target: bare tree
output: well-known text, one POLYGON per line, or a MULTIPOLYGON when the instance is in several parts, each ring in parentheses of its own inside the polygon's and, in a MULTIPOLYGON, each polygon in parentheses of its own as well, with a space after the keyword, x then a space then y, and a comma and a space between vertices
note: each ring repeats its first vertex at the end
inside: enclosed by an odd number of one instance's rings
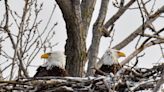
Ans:
POLYGON ((9 78, 10 80, 14 78, 14 76, 19 78, 24 77, 28 78, 29 77, 28 70, 29 66, 31 66, 31 62, 34 61, 34 60, 37 55, 41 50, 45 52, 55 46, 56 45, 50 41, 53 39, 54 39, 55 31, 55 26, 58 24, 54 22, 50 25, 51 20, 53 16, 56 6, 54 3, 54 7, 52 9, 51 14, 47 23, 44 28, 45 29, 40 29, 41 26, 40 26, 44 20, 40 19, 39 20, 40 13, 42 9, 43 5, 43 3, 38 3, 37 0, 24 0, 24 7, 22 7, 22 13, 21 13, 10 8, 10 3, 8 3, 8 0, 4 0, 4 5, 5 11, 2 21, 1 19, 0 29, 1 41, 0 39, 1 48, 0 52, 1 58, 5 61, 1 61, 1 65, 6 62, 11 62, 3 69, 2 70, 2 74, 6 69, 10 69, 10 72, 7 78, 8 79, 9 78), (10 44, 7 46, 8 48, 6 51, 5 46, 4 48, 6 42, 11 43, 11 46, 10 44), (16 73, 15 72, 15 71, 19 71, 16 73), (16 74, 19 74, 17 75, 13 75, 16 74))
MULTIPOLYGON (((71 76, 82 76, 84 63, 85 63, 88 58, 89 61, 87 75, 92 75, 94 74, 94 70, 90 68, 95 66, 97 59, 100 41, 101 37, 110 37, 110 35, 113 30, 115 22, 128 10, 134 8, 129 8, 135 3, 137 3, 138 7, 135 7, 134 10, 139 10, 141 14, 142 22, 141 26, 138 28, 131 34, 125 39, 115 46, 113 48, 120 50, 126 46, 131 42, 137 37, 140 36, 139 42, 143 37, 148 37, 148 35, 146 35, 144 31, 148 28, 154 32, 154 35, 148 38, 135 52, 139 52, 135 54, 131 53, 133 57, 127 57, 126 62, 129 58, 128 62, 129 61, 136 56, 140 52, 145 49, 144 45, 152 39, 156 34, 158 37, 159 33, 155 33, 156 30, 154 28, 152 22, 153 22, 158 18, 160 17, 164 10, 164 6, 160 7, 159 8, 158 10, 154 11, 155 1, 151 0, 147 1, 139 0, 132 0, 128 1, 120 0, 113 0, 113 4, 118 10, 111 18, 107 19, 106 20, 106 13, 108 9, 108 3, 111 1, 107 0, 102 0, 101 2, 101 6, 99 12, 99 14, 93 26, 92 33, 93 33, 92 42, 87 53, 88 53, 88 57, 86 57, 86 46, 85 48, 86 42, 85 44, 89 26, 92 26, 91 23, 92 16, 96 1, 97 0, 82 0, 80 3, 80 0, 66 0, 68 1, 62 0, 56 0, 63 14, 64 19, 66 23, 66 25, 68 37, 66 45, 67 65, 67 69, 69 72, 71 76), (151 9, 146 8, 146 4, 153 2, 154 2, 151 9), (107 22, 103 21, 107 20, 107 22)), ((164 42, 160 39, 162 41, 157 44, 160 44, 164 42)), ((154 37, 158 40, 160 38, 154 37)), ((150 46, 145 46, 148 47, 150 46)))

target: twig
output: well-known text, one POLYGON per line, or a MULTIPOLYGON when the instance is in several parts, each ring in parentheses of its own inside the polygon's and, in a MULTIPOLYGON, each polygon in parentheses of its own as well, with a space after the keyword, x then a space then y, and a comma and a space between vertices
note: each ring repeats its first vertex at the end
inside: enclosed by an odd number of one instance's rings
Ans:
POLYGON ((108 48, 111 48, 112 43, 114 39, 113 39, 115 34, 115 30, 113 30, 113 34, 112 34, 110 43, 108 48))
POLYGON ((95 67, 91 68, 94 69, 100 73, 105 76, 107 76, 107 74, 99 69, 98 69, 95 67))
POLYGON ((139 58, 143 57, 145 54, 144 52, 142 55, 136 56, 136 61, 132 68, 133 68, 138 64, 139 60, 139 58))
POLYGON ((164 40, 154 40, 146 44, 142 45, 130 55, 124 60, 119 64, 124 65, 127 63, 134 57, 142 51, 148 47, 158 44, 164 43, 164 40))
POLYGON ((161 74, 161 77, 159 81, 158 79, 157 85, 154 87, 153 92, 157 92, 162 84, 164 83, 164 69, 161 74))
POLYGON ((158 36, 160 35, 156 35, 144 34, 139 34, 139 35, 147 37, 155 38, 159 39, 164 40, 164 37, 158 36))

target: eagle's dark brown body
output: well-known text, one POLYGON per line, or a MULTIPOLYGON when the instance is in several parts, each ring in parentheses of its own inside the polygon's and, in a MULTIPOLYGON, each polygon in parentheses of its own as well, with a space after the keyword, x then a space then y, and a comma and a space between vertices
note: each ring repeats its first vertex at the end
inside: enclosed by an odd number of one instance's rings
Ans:
POLYGON ((51 76, 60 76, 61 77, 68 76, 68 75, 67 71, 63 69, 56 66, 54 66, 50 69, 47 69, 47 67, 40 66, 37 70, 37 72, 34 76, 34 77, 38 77, 51 76))
MULTIPOLYGON (((122 67, 118 64, 115 64, 111 65, 103 65, 98 69, 105 73, 113 73, 114 74, 122 67)), ((101 72, 97 71, 96 70, 95 74, 103 75, 101 72)))

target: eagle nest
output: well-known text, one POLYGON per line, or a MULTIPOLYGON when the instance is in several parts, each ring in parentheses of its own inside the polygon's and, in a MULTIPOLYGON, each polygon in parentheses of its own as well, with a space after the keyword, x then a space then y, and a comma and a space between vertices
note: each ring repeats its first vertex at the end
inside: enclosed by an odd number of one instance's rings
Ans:
POLYGON ((83 78, 77 77, 41 77, 33 78, 23 79, 8 81, 0 80, 0 91, 5 92, 11 91, 28 92, 114 92, 112 91, 119 92, 131 92, 143 90, 150 90, 155 92, 156 89, 156 91, 160 88, 160 90, 164 90, 164 89, 161 88, 160 87, 164 81, 164 64, 158 64, 160 65, 156 65, 152 68, 137 68, 125 67, 120 70, 114 75, 113 73, 105 74, 104 76, 88 77, 83 78))

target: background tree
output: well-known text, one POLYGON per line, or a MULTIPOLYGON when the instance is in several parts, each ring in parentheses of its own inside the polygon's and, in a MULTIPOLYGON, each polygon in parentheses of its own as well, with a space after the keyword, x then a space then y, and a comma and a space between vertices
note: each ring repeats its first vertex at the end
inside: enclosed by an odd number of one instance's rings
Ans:
MULTIPOLYGON (((141 38, 137 41, 140 42, 143 37, 149 37, 141 44, 136 43, 137 49, 128 57, 126 59, 123 64, 125 64, 133 58, 143 50, 145 49, 145 46, 148 42, 152 41, 152 39, 155 35, 159 35, 155 29, 152 23, 154 21, 158 18, 160 17, 164 10, 164 6, 160 7, 159 8, 158 10, 154 11, 153 8, 155 4, 155 0, 153 6, 152 4, 152 8, 148 9, 146 6, 148 3, 153 2, 153 0, 146 1, 140 0, 132 0, 128 1, 122 0, 113 0, 113 4, 118 10, 111 18, 107 19, 106 18, 106 13, 108 10, 108 6, 109 0, 102 0, 101 2, 101 6, 99 12, 99 14, 93 26, 92 32, 93 36, 92 38, 92 42, 87 53, 88 53, 88 57, 86 57, 86 39, 88 32, 88 28, 93 25, 91 25, 91 22, 93 11, 95 7, 96 0, 82 0, 80 3, 80 0, 66 0, 68 1, 62 0, 56 0, 56 1, 60 8, 62 12, 64 19, 66 23, 67 34, 68 36, 66 44, 66 49, 65 47, 67 58, 67 67, 66 67, 69 72, 70 75, 75 76, 82 76, 84 63, 85 63, 88 58, 89 61, 87 75, 92 75, 94 74, 94 70, 90 68, 95 67, 95 66, 97 59, 100 41, 101 37, 110 37, 114 27, 115 22, 128 10, 129 10, 132 5, 137 3, 137 7, 135 9, 140 11, 142 19, 142 23, 140 27, 133 31, 133 33, 128 35, 125 39, 115 46, 113 48, 120 50, 126 46, 131 42, 137 37, 141 38), (147 27, 150 31, 151 29, 154 34, 153 35, 149 35, 145 34, 145 30, 147 30, 147 27), (140 45, 139 49, 138 47, 140 45)), ((163 43, 163 40, 159 39, 161 40, 156 44, 160 44, 163 43)), ((164 30, 162 29, 159 31, 161 32, 164 30)))
POLYGON ((49 19, 46 23, 45 20, 40 19, 40 14, 43 7, 43 3, 38 3, 37 0, 24 0, 24 2, 19 2, 23 5, 24 5, 22 9, 19 9, 23 12, 18 11, 20 10, 15 10, 11 8, 12 4, 7 0, 3 0, 5 1, 1 1, 1 3, 4 3, 4 7, 0 6, 5 11, 2 17, 0 28, 1 33, 0 34, 0 44, 1 66, 5 67, 0 71, 6 75, 4 79, 14 79, 16 76, 18 79, 23 77, 28 78, 29 76, 28 69, 32 66, 31 64, 35 59, 36 57, 41 51, 44 52, 48 50, 52 50, 52 48, 57 44, 55 44, 51 42, 54 38, 55 32, 55 28, 57 24, 57 22, 51 22, 52 17, 54 13, 56 6, 55 4, 53 8, 52 6, 51 15, 49 15, 49 19), (39 26, 43 23, 45 23, 45 26, 39 26), (52 23, 52 25, 49 24, 52 23), (9 72, 4 72, 7 71, 9 72))

